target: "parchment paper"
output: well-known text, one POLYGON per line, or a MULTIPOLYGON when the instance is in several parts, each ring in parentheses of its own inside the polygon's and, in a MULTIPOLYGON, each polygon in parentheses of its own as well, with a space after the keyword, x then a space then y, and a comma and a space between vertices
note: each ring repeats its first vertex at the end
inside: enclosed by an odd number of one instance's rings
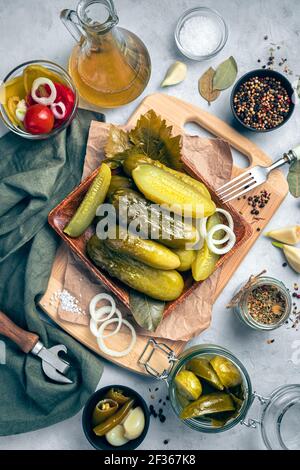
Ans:
MULTIPOLYGON (((170 315, 163 319, 155 333, 149 332, 137 327, 138 334, 175 340, 187 341, 198 335, 210 325, 214 293, 220 273, 221 267, 208 279, 199 285, 188 298, 176 307, 170 315)), ((200 176, 212 186, 216 188, 230 179, 232 171, 232 157, 229 145, 220 139, 201 138, 197 136, 184 136, 182 159, 186 167, 190 168, 194 173, 200 176)), ((105 292, 105 289, 71 252, 69 252, 65 275, 64 288, 77 298, 82 309, 87 312, 89 303, 92 297, 98 293, 105 292)), ((103 150, 109 133, 109 124, 92 121, 90 129, 83 175, 84 180, 100 163, 104 158, 103 150)), ((59 308, 58 314, 64 320, 84 324, 88 324, 88 316, 81 316, 63 311, 59 308)), ((120 309, 124 315, 130 315, 129 310, 117 301, 120 309)))

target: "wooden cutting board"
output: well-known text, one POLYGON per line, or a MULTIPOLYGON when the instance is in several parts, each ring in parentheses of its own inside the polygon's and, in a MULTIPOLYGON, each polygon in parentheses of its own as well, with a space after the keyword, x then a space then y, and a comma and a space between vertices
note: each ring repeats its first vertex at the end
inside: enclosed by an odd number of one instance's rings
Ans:
MULTIPOLYGON (((234 148, 246 156, 249 160, 250 166, 261 165, 268 165, 273 161, 258 146, 240 134, 234 129, 218 118, 204 110, 176 98, 162 94, 154 94, 145 98, 130 118, 127 126, 133 126, 141 115, 152 109, 167 120, 168 124, 172 125, 174 134, 184 134, 184 126, 189 122, 195 123, 212 134, 225 140, 234 148)), ((57 254, 53 267, 47 291, 40 302, 40 306, 49 316, 53 320, 77 340, 100 355, 115 363, 132 371, 140 373, 145 372, 138 363, 138 359, 146 345, 149 338, 145 336, 139 335, 134 350, 128 355, 122 358, 112 358, 101 353, 94 338, 87 327, 74 324, 60 320, 57 314, 57 306, 50 300, 53 293, 62 290, 66 261, 66 247, 62 245, 57 254)), ((286 180, 280 170, 274 170, 263 188, 272 194, 270 200, 264 210, 262 216, 265 220, 254 221, 247 203, 247 199, 235 200, 233 204, 237 210, 241 212, 247 221, 262 230, 269 221, 287 194, 288 188, 286 180)), ((254 230, 252 236, 228 261, 224 263, 215 293, 214 301, 222 291, 260 233, 254 230)), ((168 364, 165 356, 159 352, 154 354, 152 366, 161 371, 166 368, 168 364)), ((164 340, 163 342, 177 355, 185 348, 186 342, 164 340)), ((128 343, 128 337, 126 333, 117 335, 118 345, 123 344, 125 348, 128 343)), ((244 170, 238 167, 233 168, 233 177, 244 170)))

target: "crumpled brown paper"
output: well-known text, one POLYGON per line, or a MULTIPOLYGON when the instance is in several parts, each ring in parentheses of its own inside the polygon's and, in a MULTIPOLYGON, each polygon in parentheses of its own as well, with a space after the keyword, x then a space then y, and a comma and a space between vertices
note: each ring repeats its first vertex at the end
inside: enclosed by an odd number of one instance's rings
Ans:
MULTIPOLYGON (((170 315, 163 319, 155 333, 146 331, 137 326, 137 334, 176 340, 187 341, 198 335, 210 325, 214 294, 220 273, 221 268, 193 291, 191 295, 175 308, 170 315)), ((196 175, 200 176, 205 181, 209 182, 211 186, 216 188, 223 184, 230 179, 232 171, 232 157, 229 145, 220 139, 201 138, 197 136, 184 136, 183 154, 182 159, 186 167, 196 175)), ((106 290, 83 265, 70 251, 66 267, 64 288, 79 299, 81 308, 87 312, 91 298, 98 293, 106 290)), ((104 158, 104 148, 109 132, 109 124, 92 121, 91 125, 83 174, 83 179, 87 177, 100 163, 104 158)), ((69 312, 62 312, 59 307, 58 315, 63 319, 69 321, 75 321, 69 312)), ((120 309, 124 315, 130 315, 128 309, 121 304, 117 302, 120 309)), ((82 323, 87 325, 87 318, 83 318, 82 323)), ((80 322, 77 317, 76 322, 80 322)))

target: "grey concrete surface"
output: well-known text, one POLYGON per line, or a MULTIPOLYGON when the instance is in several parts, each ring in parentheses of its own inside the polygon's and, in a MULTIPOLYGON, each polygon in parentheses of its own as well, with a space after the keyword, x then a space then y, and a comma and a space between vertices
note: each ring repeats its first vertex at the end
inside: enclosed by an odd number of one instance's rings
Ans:
MULTIPOLYGON (((288 58, 288 62, 295 74, 300 73, 299 57, 300 41, 300 2, 296 0, 208 0, 202 2, 192 0, 115 0, 121 25, 137 33, 147 45, 152 59, 153 70, 150 82, 144 94, 157 92, 166 68, 176 59, 185 60, 188 66, 188 76, 186 82, 163 91, 206 108, 206 104, 199 95, 197 89, 198 78, 209 65, 213 66, 233 54, 239 64, 239 75, 258 66, 257 59, 267 58, 269 42, 282 43, 282 55, 288 58), (227 45, 218 57, 207 63, 197 63, 184 59, 177 50, 173 38, 176 21, 183 11, 200 3, 218 9, 229 25, 229 37, 227 45), (270 38, 264 42, 265 34, 270 38)), ((299 382, 299 366, 292 361, 292 355, 300 338, 300 333, 285 326, 273 333, 254 332, 241 325, 225 307, 238 285, 251 274, 267 268, 268 274, 279 278, 290 288, 299 277, 288 268, 282 268, 283 259, 279 251, 271 247, 269 241, 261 236, 243 262, 214 306, 211 327, 192 343, 212 342, 227 347, 240 358, 247 368, 252 380, 254 389, 267 396, 274 388, 284 384, 299 382), (271 339, 276 339, 271 345, 266 342, 271 339)), ((59 20, 61 8, 74 8, 77 0, 0 0, 0 78, 4 76, 9 70, 25 60, 40 58, 47 58, 65 65, 74 42, 59 20)), ((259 430, 251 430, 239 425, 233 430, 216 435, 201 434, 187 428, 178 421, 169 408, 164 425, 152 420, 148 436, 140 449, 264 449, 259 430), (168 446, 163 444, 164 439, 170 439, 168 446)), ((26 434, 0 438, 0 449, 91 449, 81 429, 79 414, 73 418, 46 429, 26 434)), ((300 115, 298 106, 292 119, 283 128, 265 135, 246 134, 269 154, 276 158, 284 151, 300 143, 300 115)), ((148 386, 159 386, 158 396, 164 397, 167 391, 164 383, 160 384, 127 372, 106 362, 101 385, 118 382, 135 388, 148 398, 148 386)), ((268 226, 277 227, 289 224, 300 223, 299 201, 288 196, 268 226)), ((232 119, 229 104, 229 89, 211 107, 210 111, 230 123, 232 119)), ((108 122, 124 123, 139 102, 140 98, 128 106, 105 112, 108 122)), ((251 417, 260 417, 260 405, 255 405, 250 413, 251 417)), ((193 133, 198 132, 195 126, 188 126, 187 130, 193 133)))

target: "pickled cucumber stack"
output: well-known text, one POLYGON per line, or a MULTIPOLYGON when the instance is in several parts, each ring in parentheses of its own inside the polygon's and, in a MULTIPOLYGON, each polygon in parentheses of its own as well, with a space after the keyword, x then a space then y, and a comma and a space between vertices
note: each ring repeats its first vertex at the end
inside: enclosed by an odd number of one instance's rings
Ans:
POLYGON ((115 210, 116 220, 113 226, 109 227, 107 239, 101 239, 95 234, 87 243, 86 252, 94 264, 130 287, 152 298, 163 301, 173 301, 180 296, 184 288, 183 273, 191 270, 195 281, 204 280, 213 272, 219 256, 211 253, 205 242, 200 250, 195 248, 195 243, 200 240, 196 222, 207 217, 207 228, 220 223, 220 216, 216 212, 216 207, 205 185, 190 176, 167 165, 159 159, 150 158, 147 154, 137 151, 125 151, 119 158, 122 165, 117 174, 112 175, 108 160, 102 164, 86 195, 64 231, 70 237, 80 237, 92 223, 102 223, 103 219, 96 218, 97 208, 104 202, 109 202, 115 210), (189 216, 188 222, 182 217, 189 216), (126 210, 126 220, 123 214, 126 210))

